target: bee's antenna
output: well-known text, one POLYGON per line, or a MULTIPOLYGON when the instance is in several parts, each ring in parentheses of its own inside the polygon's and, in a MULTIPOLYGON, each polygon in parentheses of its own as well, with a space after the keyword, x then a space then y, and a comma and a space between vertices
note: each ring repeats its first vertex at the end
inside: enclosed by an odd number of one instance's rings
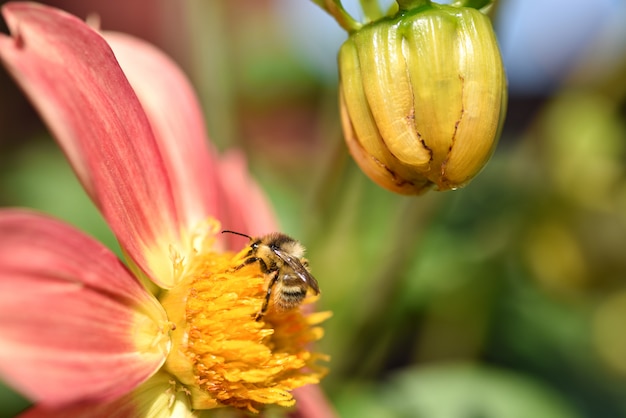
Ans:
POLYGON ((252 237, 248 235, 238 232, 230 230, 224 230, 220 232, 223 233, 229 233, 245 237, 251 240, 252 240, 252 237))

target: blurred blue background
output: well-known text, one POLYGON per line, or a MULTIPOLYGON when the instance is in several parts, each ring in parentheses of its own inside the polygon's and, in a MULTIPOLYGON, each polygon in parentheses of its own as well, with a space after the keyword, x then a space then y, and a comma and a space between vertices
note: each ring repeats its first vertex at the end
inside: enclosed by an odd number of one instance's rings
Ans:
MULTIPOLYGON (((347 36, 329 16, 307 0, 224 0, 200 1, 140 0, 125 3, 102 0, 60 0, 47 2, 82 17, 97 12, 104 28, 132 33, 156 44, 177 60, 190 77, 203 104, 211 137, 221 150, 239 146, 247 152, 252 171, 274 204, 283 229, 308 246, 310 263, 322 289, 320 308, 334 311, 319 349, 332 355, 331 371, 322 386, 341 417, 509 418, 626 418, 626 256, 626 2, 619 0, 500 0, 492 16, 502 50, 510 87, 509 111, 498 150, 481 174, 464 189, 412 198, 397 196, 376 187, 358 170, 345 151, 338 117, 336 51, 347 36)), ((115 249, 114 238, 80 188, 65 160, 23 95, 4 71, 0 72, 0 205, 36 208, 59 217, 91 233, 115 249)), ((28 404, 7 387, 0 391, 0 416, 12 416, 28 404)), ((353 0, 348 8, 358 14, 358 6, 353 0)))

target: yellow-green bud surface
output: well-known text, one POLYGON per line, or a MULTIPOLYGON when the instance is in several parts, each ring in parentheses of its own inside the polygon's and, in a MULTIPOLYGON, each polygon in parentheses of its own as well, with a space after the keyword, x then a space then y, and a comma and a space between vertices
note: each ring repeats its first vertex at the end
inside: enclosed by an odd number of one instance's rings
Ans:
POLYGON ((403 194, 420 194, 434 186, 438 190, 456 189, 468 183, 483 167, 494 150, 504 118, 506 105, 506 78, 497 42, 489 18, 473 8, 429 4, 415 10, 401 11, 398 15, 369 24, 352 33, 339 51, 340 96, 343 130, 349 150, 363 171, 382 187, 403 194))

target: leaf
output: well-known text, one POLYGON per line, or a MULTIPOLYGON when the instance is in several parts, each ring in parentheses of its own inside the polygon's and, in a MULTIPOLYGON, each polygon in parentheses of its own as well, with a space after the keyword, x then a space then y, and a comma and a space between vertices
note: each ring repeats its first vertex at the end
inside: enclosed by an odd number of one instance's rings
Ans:
POLYGON ((383 399, 396 413, 397 417, 452 418, 579 418, 580 416, 554 391, 530 378, 510 372, 485 367, 466 364, 451 364, 453 365, 422 367, 408 370, 397 374, 383 392, 383 399))

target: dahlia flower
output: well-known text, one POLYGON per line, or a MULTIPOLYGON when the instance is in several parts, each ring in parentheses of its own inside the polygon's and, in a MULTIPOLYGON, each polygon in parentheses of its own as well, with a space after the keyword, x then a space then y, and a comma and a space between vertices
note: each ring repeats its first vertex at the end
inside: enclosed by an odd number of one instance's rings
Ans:
POLYGON ((209 410, 226 406, 256 412, 266 405, 292 406, 296 398, 304 400, 298 411, 300 416, 325 416, 330 413, 316 385, 326 370, 317 363, 326 357, 311 351, 311 343, 323 335, 319 325, 329 314, 312 311, 312 306, 285 312, 269 311, 259 322, 254 319, 263 303, 267 282, 257 263, 238 269, 248 249, 239 237, 219 234, 222 227, 257 236, 277 229, 266 199, 247 174, 243 157, 234 151, 219 158, 207 140, 200 107, 186 78, 173 62, 152 46, 122 33, 100 33, 73 16, 56 9, 32 3, 10 3, 1 8, 12 36, 0 35, 0 59, 34 105, 64 151, 80 181, 117 238, 126 260, 122 261, 100 243, 62 221, 26 209, 0 209, 0 377, 35 403, 25 417, 179 417, 202 416, 209 410))

